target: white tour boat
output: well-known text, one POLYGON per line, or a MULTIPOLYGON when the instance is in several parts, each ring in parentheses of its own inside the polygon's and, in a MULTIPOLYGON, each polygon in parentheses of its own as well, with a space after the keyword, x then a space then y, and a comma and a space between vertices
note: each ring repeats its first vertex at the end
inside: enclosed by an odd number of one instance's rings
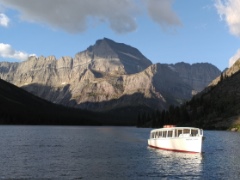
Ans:
POLYGON ((165 125, 163 128, 151 130, 150 137, 148 140, 148 145, 151 147, 166 150, 176 151, 180 152, 184 152, 201 153, 202 151, 203 134, 203 130, 198 128, 190 127, 176 127, 172 125, 165 125))

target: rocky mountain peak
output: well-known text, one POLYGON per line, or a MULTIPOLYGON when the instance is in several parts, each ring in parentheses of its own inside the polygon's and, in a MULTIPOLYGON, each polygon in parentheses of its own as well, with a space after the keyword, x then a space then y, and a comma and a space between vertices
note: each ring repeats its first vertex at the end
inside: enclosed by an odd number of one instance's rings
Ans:
POLYGON ((132 74, 137 73, 145 69, 151 65, 152 65, 152 62, 148 59, 137 49, 123 43, 118 43, 114 41, 107 38, 97 40, 95 44, 91 46, 90 46, 84 51, 77 54, 75 59, 77 59, 84 62, 89 64, 89 68, 106 73, 115 74, 132 74))
POLYGON ((112 40, 107 38, 104 38, 96 41, 95 45, 89 47, 87 50, 97 56, 106 58, 107 55, 107 57, 118 58, 122 60, 127 60, 138 61, 142 63, 146 64, 147 67, 153 63, 148 59, 137 49, 129 45, 127 45, 123 43, 118 43, 112 40))
POLYGON ((114 44, 115 42, 109 39, 105 38, 103 38, 105 39, 97 40, 95 44, 88 47, 86 51, 90 54, 91 54, 98 57, 105 58, 117 58, 117 54, 114 49, 115 48, 111 47, 111 44, 114 44))

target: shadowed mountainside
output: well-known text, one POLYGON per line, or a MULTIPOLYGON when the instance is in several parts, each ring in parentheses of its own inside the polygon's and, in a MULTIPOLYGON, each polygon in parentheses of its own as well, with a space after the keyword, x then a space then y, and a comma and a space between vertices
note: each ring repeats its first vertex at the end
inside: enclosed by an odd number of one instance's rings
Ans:
POLYGON ((124 116, 108 113, 98 113, 84 110, 69 108, 51 103, 36 96, 31 94, 26 91, 15 86, 0 79, 0 124, 43 124, 50 125, 54 124, 61 125, 133 125, 128 122, 123 120, 124 116))
POLYGON ((233 66, 223 73, 218 77, 206 88, 200 93, 195 96, 189 101, 178 107, 171 106, 167 111, 156 112, 150 115, 149 114, 149 118, 144 117, 139 119, 139 126, 145 126, 160 127, 164 124, 176 124, 180 126, 192 126, 201 127, 205 129, 215 129, 224 130, 229 129, 235 131, 240 131, 240 66, 240 58, 233 66))

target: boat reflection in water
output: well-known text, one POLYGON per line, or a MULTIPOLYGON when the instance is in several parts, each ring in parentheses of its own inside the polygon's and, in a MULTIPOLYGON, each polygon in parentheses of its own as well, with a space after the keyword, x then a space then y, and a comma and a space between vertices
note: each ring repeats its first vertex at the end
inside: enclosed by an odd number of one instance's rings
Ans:
POLYGON ((151 158, 150 156, 151 166, 155 168, 150 172, 149 172, 148 176, 162 178, 173 179, 177 178, 178 179, 184 178, 182 179, 198 179, 202 177, 203 169, 203 157, 201 153, 185 153, 168 151, 156 149, 149 147, 148 148, 150 152, 151 150, 151 158))

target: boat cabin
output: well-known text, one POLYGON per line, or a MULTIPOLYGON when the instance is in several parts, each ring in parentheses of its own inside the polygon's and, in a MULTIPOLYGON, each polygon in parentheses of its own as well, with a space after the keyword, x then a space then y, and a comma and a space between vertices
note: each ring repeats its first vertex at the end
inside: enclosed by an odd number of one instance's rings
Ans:
POLYGON ((201 129, 195 128, 179 127, 176 127, 172 128, 165 128, 157 129, 152 131, 151 130, 150 139, 163 138, 175 138, 180 137, 178 138, 185 137, 193 137, 202 136, 203 134, 203 130, 201 129))

